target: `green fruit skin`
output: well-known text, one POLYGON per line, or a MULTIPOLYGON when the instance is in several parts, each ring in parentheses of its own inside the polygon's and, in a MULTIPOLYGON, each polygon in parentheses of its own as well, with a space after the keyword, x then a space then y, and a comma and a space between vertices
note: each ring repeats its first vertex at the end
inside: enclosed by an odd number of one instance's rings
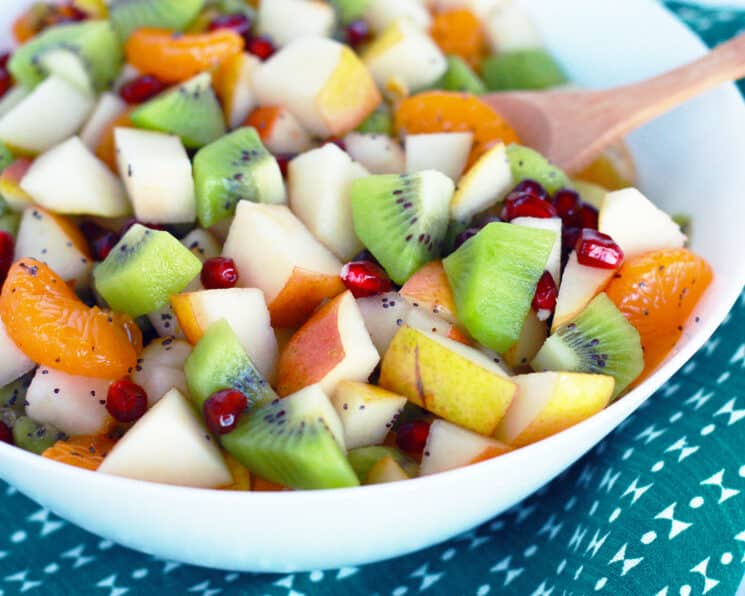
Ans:
POLYGON ((357 20, 363 17, 364 13, 373 0, 330 0, 337 10, 341 23, 346 24, 352 21, 357 20))
POLYGON ((110 3, 109 12, 113 25, 121 39, 125 41, 135 29, 142 27, 151 27, 182 31, 197 17, 204 5, 204 0, 149 0, 151 7, 150 12, 130 0, 115 0, 110 3))
POLYGON ((30 89, 42 82, 46 75, 37 65, 38 55, 51 49, 67 48, 78 51, 89 74, 93 87, 98 91, 106 90, 111 86, 123 64, 123 52, 118 38, 108 20, 95 20, 77 24, 59 25, 45 30, 15 51, 8 64, 8 68, 15 80, 30 89))
POLYGON ((41 454, 47 449, 54 445, 58 440, 62 440, 66 438, 65 434, 51 424, 42 424, 37 422, 26 416, 22 416, 16 420, 13 430, 13 439, 16 446, 36 454, 41 454))
POLYGON ((488 57, 482 63, 482 75, 487 88, 491 91, 526 90, 542 90, 562 85, 568 82, 566 77, 561 69, 549 53, 541 48, 511 51, 488 57))
POLYGON ((381 103, 379 107, 371 114, 357 127, 356 131, 361 133, 372 134, 379 134, 388 136, 392 136, 394 131, 394 126, 392 113, 390 107, 385 103, 381 103))
POLYGON ((533 298, 538 281, 543 273, 556 237, 552 231, 535 229, 503 223, 491 223, 444 260, 443 264, 453 291, 458 318, 472 336, 482 344, 498 353, 502 353, 511 347, 519 338, 533 298))
POLYGON ((350 450, 347 455, 349 462, 357 475, 361 483, 366 483, 370 472, 373 466, 384 457, 391 456, 411 478, 418 476, 419 471, 419 467, 413 459, 400 450, 395 448, 382 446, 370 446, 350 450))
POLYGON ((193 253, 168 232, 148 229, 139 224, 134 224, 112 250, 105 260, 96 267, 93 274, 96 290, 113 310, 137 317, 154 311, 166 305, 170 296, 183 290, 201 271, 202 263, 193 253), (127 254, 128 247, 137 247, 136 252, 127 254))
POLYGON ((11 151, 2 143, 0 143, 0 174, 10 165, 15 161, 15 159, 11 151))
POLYGON ((214 392, 225 389, 235 389, 242 392, 248 399, 250 407, 269 403, 278 397, 268 383, 256 369, 240 343, 236 335, 228 323, 223 318, 209 327, 185 362, 184 369, 191 398, 201 413, 205 402, 214 392))
POLYGON ((443 76, 433 87, 433 88, 456 92, 464 92, 479 95, 486 93, 487 89, 484 83, 464 60, 458 56, 452 55, 448 55, 447 60, 448 68, 443 76))
POLYGON ((526 179, 531 179, 539 182, 551 195, 563 188, 574 188, 571 180, 563 171, 549 163, 541 154, 527 147, 511 143, 507 148, 507 156, 510 163, 514 185, 526 179))

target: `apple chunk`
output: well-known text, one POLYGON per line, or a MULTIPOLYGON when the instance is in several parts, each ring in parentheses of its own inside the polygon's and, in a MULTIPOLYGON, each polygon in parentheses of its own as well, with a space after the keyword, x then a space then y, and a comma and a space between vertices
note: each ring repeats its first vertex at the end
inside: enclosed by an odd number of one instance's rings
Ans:
POLYGON ((231 484, 233 479, 216 444, 198 418, 187 399, 177 389, 172 389, 136 423, 116 445, 103 462, 97 472, 147 481, 199 488, 215 488, 231 484))
POLYGON ((153 406, 169 391, 174 387, 186 395, 188 391, 184 370, 184 363, 192 351, 191 345, 185 341, 170 337, 156 338, 144 349, 140 355, 136 369, 131 376, 133 381, 145 389, 148 399, 149 406, 153 406))
POLYGON ((508 452, 510 448, 506 445, 443 420, 436 420, 431 424, 429 433, 425 447, 420 470, 422 476, 446 471, 490 459, 508 452))
POLYGON ((456 309, 452 291, 445 271, 441 261, 432 261, 421 268, 407 280, 400 291, 401 296, 413 306, 427 310, 453 324, 457 324, 456 309))
POLYGON ((305 37, 330 37, 335 24, 335 14, 334 9, 330 4, 314 0, 271 0, 259 2, 258 15, 258 30, 259 34, 268 36, 274 43, 280 47, 286 46, 293 41, 305 37))
POLYGON ((35 367, 35 363, 28 358, 17 346, 7 334, 5 327, 0 318, 0 386, 4 386, 20 377, 31 370, 35 367))
POLYGON ((313 236, 297 217, 285 206, 252 203, 248 201, 240 201, 223 250, 223 255, 234 259, 240 273, 240 285, 244 287, 254 287, 262 290, 269 308, 273 325, 277 327, 294 327, 304 322, 313 311, 323 300, 339 294, 345 289, 340 278, 341 262, 313 236))
POLYGON ((541 372, 512 377, 519 388, 518 396, 512 403, 496 432, 496 438, 515 447, 527 445, 557 433, 578 423, 605 408, 612 397, 615 383, 613 377, 602 375, 567 372, 541 372))
POLYGON ((405 137, 406 173, 413 173, 431 169, 439 171, 457 182, 465 169, 472 146, 473 134, 469 132, 453 132, 449 133, 413 134, 405 137))
POLYGON ((615 271, 587 266, 579 263, 576 252, 572 251, 564 271, 558 295, 552 326, 552 331, 575 318, 594 297, 601 292, 610 281, 615 271))
POLYGON ((412 307, 398 292, 387 292, 387 293, 361 298, 357 300, 358 305, 368 331, 374 344, 382 356, 385 352, 391 341, 400 327, 404 324, 404 320, 412 307))
POLYGON ((278 382, 277 391, 280 396, 286 396, 314 384, 319 384, 328 394, 332 394, 341 380, 366 381, 379 361, 379 355, 367 331, 356 301, 348 290, 322 307, 294 334, 280 356, 278 368, 278 382))
POLYGON ((517 385, 504 377, 504 371, 481 352, 450 339, 431 333, 404 326, 397 333, 383 358, 380 382, 381 386, 404 396, 417 405, 453 423, 485 435, 491 435, 506 412, 517 391, 517 385))

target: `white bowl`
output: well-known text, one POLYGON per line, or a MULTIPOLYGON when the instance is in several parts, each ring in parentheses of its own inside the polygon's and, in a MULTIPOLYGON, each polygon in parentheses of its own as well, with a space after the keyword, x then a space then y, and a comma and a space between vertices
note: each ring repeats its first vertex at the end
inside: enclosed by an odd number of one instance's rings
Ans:
MULTIPOLYGON (((618 402, 591 419, 553 437, 496 459, 447 473, 406 482, 342 490, 287 493, 235 493, 178 488, 116 478, 64 466, 5 445, 0 445, 0 476, 55 513, 99 535, 140 551, 188 563, 231 570, 285 572, 362 564, 408 553, 444 540, 485 521, 521 500, 564 470, 624 420, 696 352, 724 318, 741 291, 745 277, 745 203, 740 196, 745 185, 745 107, 734 86, 726 86, 708 94, 634 134, 630 143, 639 162, 643 189, 668 211, 690 213, 694 218, 693 247, 713 264, 717 277, 699 309, 701 323, 692 327, 677 351, 657 373, 618 402)), ((699 40, 652 0, 528 0, 524 3, 545 33, 548 44, 576 82, 592 87, 620 84, 654 74, 699 56, 705 49, 699 40)), ((0 22, 5 24, 29 2, 5 0, 0 7, 0 22)))

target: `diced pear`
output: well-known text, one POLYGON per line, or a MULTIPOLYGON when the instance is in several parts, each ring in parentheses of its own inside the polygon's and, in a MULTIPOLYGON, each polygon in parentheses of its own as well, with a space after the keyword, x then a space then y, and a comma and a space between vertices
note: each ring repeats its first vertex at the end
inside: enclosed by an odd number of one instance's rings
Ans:
POLYGON ((5 326, 0 318, 0 386, 3 386, 14 381, 35 367, 35 363, 24 354, 7 334, 5 326))
POLYGON ((376 348, 381 356, 385 353, 391 341, 400 327, 404 324, 404 319, 412 307, 398 292, 389 292, 382 294, 358 299, 357 303, 364 320, 367 329, 376 348))
POLYGON ((336 390, 332 398, 332 402, 343 424, 346 444, 347 449, 381 444, 406 403, 406 398, 378 387, 359 382, 343 381, 337 385, 336 390))
POLYGON ((399 464, 391 456, 387 455, 374 464, 370 470, 367 477, 366 484, 378 484, 406 480, 410 478, 399 464))
POLYGON ((191 345, 185 341, 168 337, 164 337, 152 341, 141 353, 136 369, 131 376, 133 381, 143 387, 147 393, 149 406, 153 406, 171 389, 176 388, 184 394, 189 394, 184 373, 184 364, 192 350, 191 345))
POLYGON ((547 339, 548 333, 548 326, 546 321, 541 321, 533 310, 530 310, 524 324, 523 329, 517 343, 507 350, 503 355, 505 362, 513 369, 529 368, 529 364, 536 355, 547 339))
POLYGON ((213 86, 222 104, 228 128, 233 129, 238 128, 254 108, 256 103, 253 88, 253 77, 256 70, 261 64, 260 60, 254 56, 244 52, 225 59, 219 66, 213 75, 213 86))
POLYGON ((293 41, 305 37, 330 37, 335 24, 335 15, 333 7, 327 3, 317 0, 270 0, 260 2, 258 10, 258 32, 271 38, 273 42, 280 47, 286 46, 293 41))
POLYGON ((570 256, 564 271, 559 291, 551 329, 552 331, 576 317, 592 299, 604 289, 610 281, 615 270, 597 268, 579 264, 577 254, 573 251, 570 256))
POLYGON ((486 18, 485 25, 488 39, 494 53, 542 47, 543 43, 542 37, 530 18, 519 5, 510 0, 502 2, 491 11, 486 18))
POLYGON ((406 170, 406 158, 403 150, 397 141, 385 135, 366 133, 358 133, 354 132, 345 136, 344 141, 347 151, 352 158, 363 166, 372 174, 403 174, 406 170))
POLYGON ((420 0, 371 0, 364 11, 363 18, 375 32, 381 32, 387 28, 393 22, 400 18, 406 19, 424 31, 428 31, 431 25, 432 19, 427 9, 420 0))
POLYGON ((407 280, 400 290, 400 295, 412 305, 427 311, 453 324, 457 324, 456 308, 452 291, 445 271, 441 261, 432 261, 421 268, 407 280))
POLYGON ((510 451, 509 447, 497 441, 443 420, 436 420, 431 425, 424 451, 420 472, 421 476, 447 471, 496 457, 510 451))
POLYGON ((80 137, 83 142, 91 151, 95 151, 99 145, 102 137, 110 123, 123 114, 127 110, 127 105, 119 96, 109 92, 105 92, 100 97, 91 115, 80 133, 80 137))
POLYGON ((459 221, 468 221, 476 214, 499 202, 514 185, 513 175, 504 144, 499 143, 483 155, 477 161, 459 181, 450 206, 452 218, 459 221))
POLYGON ((412 173, 431 169, 439 171, 451 178, 454 182, 458 182, 465 168, 471 149, 474 134, 468 132, 416 134, 405 136, 406 173, 412 173))

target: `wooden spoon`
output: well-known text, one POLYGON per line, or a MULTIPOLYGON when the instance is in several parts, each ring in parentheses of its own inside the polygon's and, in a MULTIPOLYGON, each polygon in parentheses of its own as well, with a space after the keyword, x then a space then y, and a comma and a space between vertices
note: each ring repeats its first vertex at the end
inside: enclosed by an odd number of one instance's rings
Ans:
POLYGON ((507 92, 486 95, 482 98, 508 120, 518 133, 523 143, 538 150, 556 165, 570 172, 577 172, 587 165, 605 149, 631 131, 699 94, 717 85, 745 76, 745 32, 711 51, 703 57, 689 64, 648 80, 607 90, 592 91, 507 92))

